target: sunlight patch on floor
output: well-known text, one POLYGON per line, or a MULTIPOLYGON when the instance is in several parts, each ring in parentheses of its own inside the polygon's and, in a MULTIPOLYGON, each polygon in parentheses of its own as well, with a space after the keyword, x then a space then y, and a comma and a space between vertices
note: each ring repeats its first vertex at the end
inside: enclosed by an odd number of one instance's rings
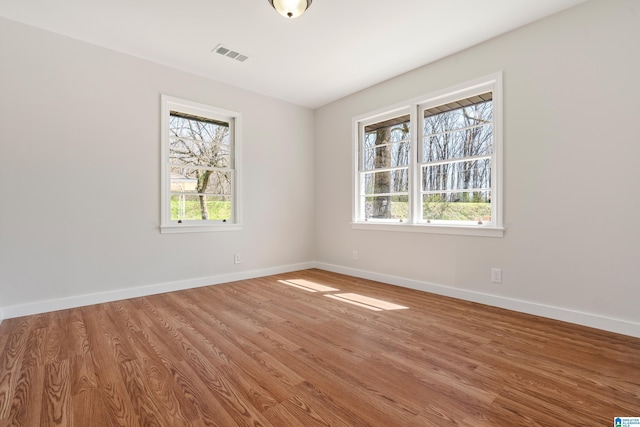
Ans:
POLYGON ((364 304, 362 304, 356 301, 351 300, 334 295, 324 295, 327 297, 340 301, 347 303, 364 308, 374 311, 383 311, 382 309, 372 306, 364 304))
POLYGON ((325 295, 325 296, 338 300, 369 309, 376 311, 408 309, 410 307, 403 306, 378 299, 369 297, 354 293, 342 293, 344 294, 325 295))
MULTIPOLYGON (((342 293, 340 294, 326 294, 325 296, 330 298, 374 311, 409 309, 408 307, 392 303, 379 299, 369 297, 355 293, 342 293)), ((337 292, 339 289, 317 283, 303 279, 292 279, 288 280, 279 280, 277 282, 313 293, 320 292, 337 292)))
POLYGON ((278 280, 278 282, 301 289, 305 290, 309 292, 335 292, 340 290, 338 289, 323 285, 310 281, 302 279, 294 279, 290 280, 278 280))

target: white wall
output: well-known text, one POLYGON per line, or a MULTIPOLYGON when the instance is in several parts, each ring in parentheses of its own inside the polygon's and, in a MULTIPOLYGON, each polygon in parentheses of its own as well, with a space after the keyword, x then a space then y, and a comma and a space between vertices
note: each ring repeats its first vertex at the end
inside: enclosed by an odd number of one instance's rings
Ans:
POLYGON ((316 110, 316 260, 326 268, 554 317, 640 336, 640 277, 637 269, 640 259, 640 134, 638 126, 640 115, 639 53, 640 31, 640 1, 595 0, 515 31, 316 110), (468 237, 355 230, 351 228, 351 118, 423 94, 453 86, 500 70, 504 71, 505 219, 506 232, 503 238, 468 237), (490 284, 490 268, 503 268, 503 285, 490 284), (352 250, 359 250, 359 261, 352 261, 352 250))
POLYGON ((182 72, 10 21, 0 21, 0 306, 6 317, 125 296, 201 284, 299 267, 313 260, 313 111, 182 72), (243 205, 244 229, 240 232, 171 234, 159 234, 160 206, 160 93, 167 94, 240 112, 243 120, 243 205), (241 252, 242 264, 233 265, 234 252, 241 252))
POLYGON ((639 58, 640 4, 633 0, 594 0, 316 110, 312 111, 189 74, 5 20, 0 22, 0 318, 315 265, 320 267, 577 322, 640 336, 640 290, 636 267, 640 253, 640 196, 637 189, 640 152, 637 123, 640 112, 639 58), (488 238, 364 231, 351 229, 351 117, 500 70, 504 71, 505 115, 505 238, 488 238), (159 234, 159 97, 161 92, 242 112, 244 128, 244 231, 227 233, 166 235, 159 234), (490 267, 503 268, 503 285, 490 284, 490 267), (241 252, 243 263, 234 266, 232 253, 241 252), (359 261, 350 259, 354 249, 359 251, 359 261))

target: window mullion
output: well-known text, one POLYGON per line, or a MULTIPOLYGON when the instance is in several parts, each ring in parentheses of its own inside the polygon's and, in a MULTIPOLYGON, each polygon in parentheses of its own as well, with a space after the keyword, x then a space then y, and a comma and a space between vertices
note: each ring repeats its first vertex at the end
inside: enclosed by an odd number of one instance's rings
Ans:
POLYGON ((367 173, 372 173, 385 172, 402 170, 409 169, 409 167, 407 166, 393 166, 391 167, 384 168, 370 169, 362 170, 361 172, 366 174, 367 173))
POLYGON ((364 197, 383 196, 392 196, 405 195, 409 195, 409 192, 388 192, 386 193, 367 193, 363 194, 364 197))
POLYGON ((233 172, 235 168, 225 167, 217 167, 207 166, 195 164, 173 163, 169 163, 170 168, 171 167, 189 169, 194 169, 210 171, 227 172, 233 172))
POLYGON ((420 117, 418 105, 413 105, 411 109, 410 118, 411 146, 413 148, 410 153, 410 157, 409 161, 410 165, 409 195, 410 213, 409 222, 414 225, 422 220, 421 204, 421 181, 420 177, 421 173, 420 159, 422 158, 423 138, 419 117, 420 117))
POLYGON ((481 155, 477 156, 473 156, 465 157, 436 161, 428 162, 423 162, 419 164, 422 166, 435 166, 449 164, 461 163, 471 161, 493 159, 493 155, 481 155))

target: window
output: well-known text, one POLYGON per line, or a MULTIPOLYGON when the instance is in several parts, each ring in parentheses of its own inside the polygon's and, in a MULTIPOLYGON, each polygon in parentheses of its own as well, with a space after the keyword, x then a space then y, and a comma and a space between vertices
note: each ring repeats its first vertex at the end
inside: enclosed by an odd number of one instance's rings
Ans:
POLYGON ((161 100, 162 104, 162 192, 162 215, 161 232, 184 232, 230 230, 238 230, 240 223, 239 194, 239 130, 240 114, 163 95, 161 100))
POLYGON ((409 219, 409 162, 411 141, 409 113, 397 113, 388 118, 379 119, 363 126, 363 135, 361 147, 361 170, 360 177, 361 194, 360 201, 364 218, 380 221, 405 221, 409 219))
POLYGON ((501 75, 497 74, 490 77, 436 94, 422 97, 399 107, 354 119, 355 149, 353 222, 355 228, 374 228, 379 229, 493 236, 502 236, 501 187, 502 168, 501 159, 501 75))

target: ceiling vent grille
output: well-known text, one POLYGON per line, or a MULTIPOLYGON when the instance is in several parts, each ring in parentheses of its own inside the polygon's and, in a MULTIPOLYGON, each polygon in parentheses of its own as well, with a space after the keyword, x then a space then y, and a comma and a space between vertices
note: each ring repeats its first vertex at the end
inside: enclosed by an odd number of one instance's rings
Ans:
POLYGON ((221 44, 219 44, 211 51, 219 54, 238 61, 241 62, 245 62, 249 58, 248 56, 232 50, 226 47, 221 44))

